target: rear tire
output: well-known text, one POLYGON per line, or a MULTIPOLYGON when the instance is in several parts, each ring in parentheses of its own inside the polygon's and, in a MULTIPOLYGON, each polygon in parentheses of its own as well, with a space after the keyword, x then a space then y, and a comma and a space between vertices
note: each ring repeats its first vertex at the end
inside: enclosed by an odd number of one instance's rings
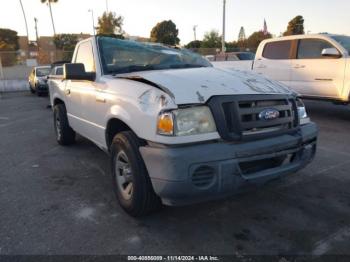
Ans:
POLYGON ((143 160, 139 152, 140 142, 136 135, 130 131, 126 131, 118 134, 114 137, 111 147, 111 159, 114 190, 121 207, 129 214, 136 217, 145 215, 153 211, 157 210, 162 206, 160 198, 155 193, 153 189, 152 184, 143 160))
POLYGON ((67 116, 66 108, 64 104, 56 104, 54 108, 54 124, 57 142, 61 145, 69 145, 74 143, 75 141, 75 137, 76 135, 74 131, 69 125, 68 119, 67 116))
POLYGON ((34 95, 35 91, 31 86, 29 83, 29 88, 32 95, 33 93, 34 95))

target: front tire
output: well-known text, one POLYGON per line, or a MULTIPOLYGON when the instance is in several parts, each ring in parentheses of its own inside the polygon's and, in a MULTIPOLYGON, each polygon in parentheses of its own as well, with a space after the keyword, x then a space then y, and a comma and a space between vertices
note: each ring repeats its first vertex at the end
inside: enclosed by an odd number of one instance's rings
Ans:
POLYGON ((35 91, 29 83, 29 88, 32 95, 33 93, 34 95, 35 91))
POLYGON ((74 131, 69 125, 68 119, 67 116, 66 108, 64 104, 56 104, 54 108, 54 124, 57 142, 61 145, 69 145, 74 143, 75 141, 75 135, 76 135, 74 131))
POLYGON ((149 176, 142 158, 139 152, 140 142, 136 135, 130 131, 126 131, 118 134, 114 137, 111 147, 113 185, 118 200, 122 208, 129 214, 136 217, 145 215, 160 208, 161 206, 161 199, 155 194, 149 176))

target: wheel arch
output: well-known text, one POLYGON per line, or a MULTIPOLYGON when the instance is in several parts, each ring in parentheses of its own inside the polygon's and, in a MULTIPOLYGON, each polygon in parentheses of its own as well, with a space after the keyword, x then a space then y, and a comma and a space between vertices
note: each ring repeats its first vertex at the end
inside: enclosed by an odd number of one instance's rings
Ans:
POLYGON ((135 134, 136 134, 128 124, 127 124, 122 120, 116 117, 112 117, 114 118, 109 119, 106 126, 105 136, 107 148, 109 152, 114 136, 117 134, 124 131, 131 131, 135 134))
POLYGON ((53 100, 53 106, 54 106, 58 104, 65 104, 63 100, 57 97, 56 96, 53 100))

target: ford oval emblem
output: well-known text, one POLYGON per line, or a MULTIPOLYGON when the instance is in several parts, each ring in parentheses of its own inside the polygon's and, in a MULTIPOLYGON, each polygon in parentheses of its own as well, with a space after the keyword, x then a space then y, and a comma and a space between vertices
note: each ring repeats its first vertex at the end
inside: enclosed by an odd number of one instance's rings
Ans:
POLYGON ((267 109, 263 110, 263 111, 259 113, 259 119, 262 120, 274 120, 278 118, 279 118, 280 114, 278 110, 274 109, 267 109))

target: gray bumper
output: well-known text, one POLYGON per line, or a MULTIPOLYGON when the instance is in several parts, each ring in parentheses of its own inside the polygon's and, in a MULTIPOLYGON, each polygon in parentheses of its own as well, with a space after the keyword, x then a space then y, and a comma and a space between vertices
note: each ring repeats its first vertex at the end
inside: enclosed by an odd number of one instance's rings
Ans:
POLYGON ((251 185, 259 186, 275 178, 293 173, 304 167, 313 159, 316 149, 316 142, 318 131, 314 122, 301 127, 300 131, 292 135, 284 135, 272 138, 238 144, 230 143, 212 143, 179 147, 165 147, 160 148, 147 146, 140 149, 152 182, 156 194, 160 196, 164 204, 171 205, 183 205, 220 198, 234 194, 251 185), (287 159, 281 164, 276 164, 276 159, 287 159))
POLYGON ((44 93, 48 92, 48 84, 38 84, 37 87, 37 91, 40 92, 44 93))

